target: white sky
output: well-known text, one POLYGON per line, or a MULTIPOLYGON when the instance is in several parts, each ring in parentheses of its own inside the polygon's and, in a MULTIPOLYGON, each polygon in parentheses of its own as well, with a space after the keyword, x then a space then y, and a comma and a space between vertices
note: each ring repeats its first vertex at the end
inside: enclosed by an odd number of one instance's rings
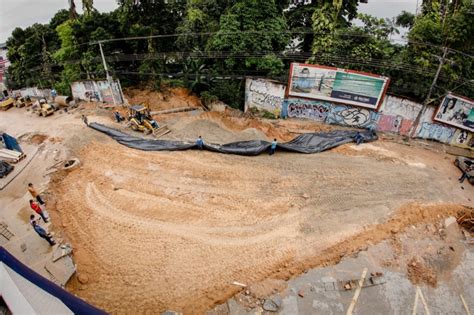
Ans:
MULTIPOLYGON (((48 23, 58 10, 68 8, 68 0, 0 0, 0 43, 5 42, 11 34, 14 28, 19 27, 25 28, 35 23, 48 23)), ((363 3, 359 5, 359 12, 366 13, 379 17, 393 17, 399 14, 403 10, 415 13, 417 2, 422 0, 369 0, 367 4, 363 3)), ((114 10, 117 6, 116 0, 94 0, 94 7, 102 12, 108 12, 114 10)), ((82 4, 81 0, 75 0, 76 8, 79 13, 82 13, 82 4)))

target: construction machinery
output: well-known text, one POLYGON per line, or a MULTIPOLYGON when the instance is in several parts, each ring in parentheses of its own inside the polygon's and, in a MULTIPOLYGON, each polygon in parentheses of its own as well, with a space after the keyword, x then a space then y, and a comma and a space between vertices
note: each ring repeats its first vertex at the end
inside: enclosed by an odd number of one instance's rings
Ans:
POLYGON ((29 106, 32 105, 32 102, 30 97, 29 96, 23 97, 20 96, 15 99, 15 107, 20 108, 25 106, 29 106))
POLYGON ((169 128, 165 125, 160 127, 156 121, 152 118, 150 112, 148 108, 142 105, 134 105, 129 107, 129 125, 132 130, 137 131, 143 132, 146 134, 153 134, 153 136, 158 137, 170 132, 169 128))
POLYGON ((13 107, 15 102, 13 98, 9 97, 1 101, 0 102, 0 110, 6 110, 10 108, 11 107, 13 107))
POLYGON ((54 112, 60 108, 57 104, 51 104, 46 101, 46 99, 42 98, 44 99, 40 99, 34 103, 32 108, 34 113, 38 113, 38 116, 41 116, 45 117, 54 113, 54 112))

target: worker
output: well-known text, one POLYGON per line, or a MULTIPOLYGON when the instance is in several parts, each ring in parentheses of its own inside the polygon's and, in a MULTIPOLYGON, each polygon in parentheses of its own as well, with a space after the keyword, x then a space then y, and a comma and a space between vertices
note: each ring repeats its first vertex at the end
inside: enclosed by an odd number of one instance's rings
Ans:
POLYGON ((30 206, 33 211, 34 211, 39 215, 40 215, 44 222, 47 223, 48 221, 48 220, 45 215, 40 205, 32 200, 29 200, 30 206))
POLYGON ((365 138, 360 132, 357 132, 355 136, 354 135, 354 140, 355 140, 357 145, 358 145, 364 142, 365 138))
POLYGON ((38 192, 36 190, 32 183, 29 183, 28 186, 28 190, 32 196, 33 197, 41 204, 39 205, 44 205, 45 203, 38 192))
POLYGON ((277 145, 277 139, 275 138, 272 142, 270 148, 270 150, 269 155, 273 155, 275 153, 277 145))
POLYGON ((462 176, 458 179, 460 183, 463 183, 466 178, 468 177, 468 173, 472 171, 473 169, 474 171, 474 166, 472 163, 471 165, 466 167, 464 171, 463 169, 463 173, 462 176))
POLYGON ((54 100, 57 95, 57 91, 53 88, 51 91, 51 96, 53 100, 54 102, 54 100))
POLYGON ((114 114, 116 121, 119 123, 125 119, 121 116, 121 115, 119 111, 115 111, 114 114))
POLYGON ((37 220, 34 220, 34 215, 30 216, 30 221, 34 229, 39 236, 44 239, 48 241, 49 245, 52 246, 56 244, 56 243, 53 239, 50 233, 49 233, 38 224, 37 220))
POLYGON ((203 148, 203 144, 204 144, 203 140, 201 136, 200 135, 196 141, 196 144, 199 149, 202 150, 203 148))

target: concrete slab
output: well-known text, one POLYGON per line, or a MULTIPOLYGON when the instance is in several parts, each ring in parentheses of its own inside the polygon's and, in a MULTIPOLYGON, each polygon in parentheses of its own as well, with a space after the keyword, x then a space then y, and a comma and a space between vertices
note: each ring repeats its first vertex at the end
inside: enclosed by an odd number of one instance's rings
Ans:
POLYGON ((71 277, 76 271, 76 267, 71 257, 69 256, 65 256, 55 262, 50 261, 46 263, 45 268, 55 279, 56 283, 62 286, 66 286, 65 285, 71 277))

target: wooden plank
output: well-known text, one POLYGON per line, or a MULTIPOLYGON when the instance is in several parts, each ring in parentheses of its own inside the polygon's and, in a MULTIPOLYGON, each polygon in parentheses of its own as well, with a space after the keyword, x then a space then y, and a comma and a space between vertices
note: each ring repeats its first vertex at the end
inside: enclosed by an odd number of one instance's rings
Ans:
POLYGON ((419 296, 419 292, 417 287, 416 291, 415 300, 413 308, 412 315, 416 315, 417 311, 419 296))
POLYGON ((358 288, 356 290, 354 296, 348 309, 346 315, 352 315, 354 309, 359 296, 368 270, 367 266, 363 271, 360 279, 359 282, 358 288))
POLYGON ((428 306, 425 299, 423 294, 420 288, 417 285, 417 289, 425 310, 425 315, 430 315, 430 310, 429 312, 428 306))
POLYGON ((460 298, 465 309, 467 315, 471 315, 469 308, 462 294, 460 294, 460 298))

